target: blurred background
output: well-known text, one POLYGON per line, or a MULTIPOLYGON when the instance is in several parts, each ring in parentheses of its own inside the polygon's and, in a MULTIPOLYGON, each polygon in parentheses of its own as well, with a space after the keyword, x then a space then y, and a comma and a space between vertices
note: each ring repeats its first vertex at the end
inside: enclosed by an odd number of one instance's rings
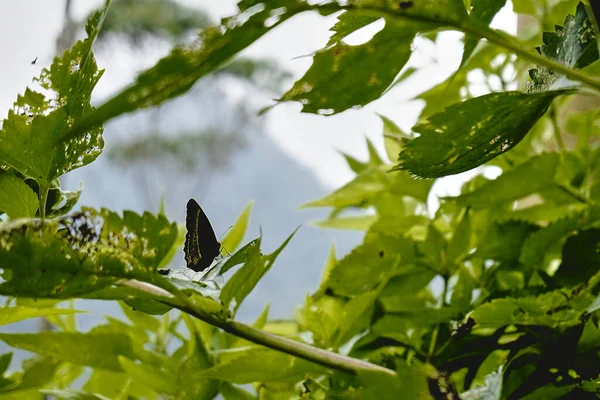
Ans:
MULTIPOLYGON (((459 66, 462 50, 461 33, 442 32, 435 42, 423 39, 413 42, 414 53, 407 67, 419 68, 409 80, 391 89, 383 98, 360 109, 353 109, 331 117, 299 113, 302 105, 284 102, 260 117, 258 111, 283 94, 311 65, 311 54, 326 44, 336 16, 322 17, 313 12, 297 16, 261 39, 219 72, 198 82, 190 92, 159 107, 120 117, 105 126, 105 150, 95 163, 69 173, 62 181, 63 190, 75 190, 82 180, 85 184, 79 205, 113 209, 157 212, 163 194, 168 218, 183 223, 187 199, 194 197, 210 218, 217 236, 223 234, 250 200, 255 202, 245 242, 257 236, 262 227, 264 251, 272 252, 299 224, 303 226, 240 310, 239 318, 244 321, 253 320, 270 301, 272 318, 290 318, 307 293, 316 288, 331 245, 335 244, 338 259, 362 240, 363 232, 324 230, 310 226, 310 221, 325 219, 328 210, 298 210, 299 205, 325 195, 354 177, 341 152, 363 161, 368 158, 366 137, 384 157, 381 113, 406 131, 416 122, 424 102, 413 97, 447 78, 459 66)), ((236 0, 113 0, 102 33, 94 47, 99 66, 106 69, 92 100, 98 104, 133 81, 136 75, 170 52, 171 46, 192 41, 201 27, 218 23, 220 19, 236 13, 236 0)), ((52 59, 84 36, 85 19, 104 2, 97 0, 23 0, 0 3, 0 117, 4 119, 13 102, 52 59)), ((102 314, 121 314, 116 304, 89 301, 77 307, 94 311, 79 319, 84 330, 102 318, 102 314)), ((437 181, 430 201, 435 206, 437 195, 456 194, 465 176, 458 175, 437 181)), ((492 25, 514 34, 518 24, 510 3, 497 16, 492 25)), ((350 45, 366 42, 381 26, 368 26, 344 40, 350 45)), ((475 72, 471 77, 473 96, 489 92, 475 72)), ((8 326, 2 330, 21 332, 36 328, 31 320, 8 326)), ((173 261, 183 266, 183 251, 173 261)))

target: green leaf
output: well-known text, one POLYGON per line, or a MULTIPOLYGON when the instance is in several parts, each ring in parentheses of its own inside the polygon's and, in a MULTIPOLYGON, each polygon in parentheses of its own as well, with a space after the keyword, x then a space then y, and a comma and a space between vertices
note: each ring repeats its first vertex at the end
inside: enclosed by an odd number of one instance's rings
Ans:
POLYGON ((253 240, 232 255, 225 263, 221 269, 222 274, 226 272, 232 268, 240 264, 248 262, 256 257, 260 256, 260 251, 261 237, 253 240))
POLYGON ((338 43, 348 35, 380 19, 380 18, 367 15, 358 11, 350 10, 343 13, 337 17, 337 21, 334 26, 329 30, 335 33, 330 38, 327 47, 338 43))
POLYGON ((396 262, 396 256, 401 255, 401 265, 414 263, 416 248, 415 243, 401 236, 372 233, 367 235, 364 243, 354 248, 352 252, 339 261, 332 270, 327 281, 328 288, 337 295, 351 298, 360 294, 373 290, 387 275, 396 262))
POLYGON ((374 305, 379 293, 376 291, 372 291, 361 294, 353 298, 345 304, 343 310, 340 321, 337 336, 336 344, 341 345, 345 343, 369 325, 371 313, 370 311, 374 305), (368 324, 362 324, 366 326, 361 326, 361 322, 366 320, 368 324))
POLYGON ((510 263, 517 262, 521 253, 521 248, 526 238, 538 229, 537 226, 522 222, 510 221, 509 222, 489 225, 479 239, 475 256, 483 260, 487 259, 507 262, 510 263))
POLYGON ((100 214, 104 222, 101 234, 101 238, 116 246, 127 249, 128 253, 136 257, 139 262, 150 270, 155 270, 161 265, 163 260, 170 251, 178 236, 178 231, 176 223, 170 223, 164 215, 154 215, 148 212, 140 215, 128 210, 124 210, 122 218, 116 213, 103 208, 100 214), (131 240, 133 235, 138 240, 131 240))
POLYGON ((266 381, 280 380, 291 377, 299 376, 311 372, 324 372, 324 368, 320 366, 287 354, 260 347, 253 347, 240 352, 240 355, 232 358, 209 369, 200 371, 195 374, 195 379, 218 379, 227 381, 238 384, 266 381))
POLYGON ((427 231, 427 236, 424 242, 422 243, 421 248, 427 259, 430 266, 435 270, 441 272, 445 272, 448 267, 446 254, 447 246, 447 242, 443 236, 432 223, 429 223, 427 231))
POLYGON ((371 225, 376 221, 377 221, 378 217, 374 215, 366 215, 364 216, 352 217, 336 218, 320 221, 315 222, 314 225, 323 228, 335 229, 364 231, 368 230, 371 225))
POLYGON ((378 115, 382 119, 383 125, 383 129, 384 143, 386 151, 388 157, 391 162, 397 162, 400 153, 402 149, 402 139, 410 138, 411 137, 404 132, 391 120, 383 115, 378 115))
POLYGON ((312 201, 304 204, 300 208, 315 207, 334 207, 339 208, 360 205, 374 197, 377 194, 385 189, 389 182, 390 175, 385 172, 384 167, 372 167, 358 174, 355 179, 332 193, 321 199, 312 201))
POLYGON ((423 24, 407 20, 400 21, 387 21, 384 28, 365 44, 352 46, 339 42, 316 53, 311 67, 302 78, 295 82, 294 86, 281 97, 280 101, 297 101, 303 104, 302 112, 315 113, 327 115, 341 112, 356 106, 362 106, 380 97, 400 71, 411 55, 411 44, 417 32, 423 28, 423 24), (386 61, 391 59, 395 60, 392 64, 386 61))
POLYGON ((35 216, 39 206, 38 198, 34 192, 23 180, 9 172, 0 170, 0 211, 5 212, 11 219, 20 218, 30 218, 35 216))
POLYGON ((220 394, 223 396, 224 400, 256 400, 256 397, 247 392, 246 391, 227 382, 222 382, 220 388, 220 394))
POLYGON ((199 79, 215 71, 238 53, 269 31, 297 13, 305 10, 305 6, 293 0, 271 0, 262 3, 262 9, 252 8, 255 4, 238 3, 244 15, 227 18, 222 21, 222 25, 205 29, 201 33, 197 44, 176 48, 153 67, 140 74, 132 85, 122 91, 88 114, 84 120, 80 122, 64 135, 65 138, 79 137, 87 130, 120 115, 142 108, 158 105, 189 90, 199 79), (269 18, 272 23, 265 23, 269 18), (271 19, 276 15, 276 20, 271 19))
POLYGON ((434 181, 430 180, 416 179, 403 171, 392 171, 388 174, 392 180, 389 187, 389 193, 399 196, 409 196, 423 203, 427 203, 428 196, 434 181))
POLYGON ((564 307, 569 303, 564 293, 557 290, 534 297, 507 298, 495 299, 476 308, 469 316, 475 320, 477 327, 484 328, 497 328, 513 324, 524 325, 539 325, 563 329, 580 324, 581 311, 568 307, 564 307))
POLYGON ((532 95, 514 92, 493 93, 475 98, 450 106, 444 111, 429 117, 428 121, 414 126, 412 130, 420 134, 418 138, 404 141, 399 163, 395 168, 406 170, 419 177, 432 178, 455 174, 472 169, 506 152, 518 144, 534 125, 544 114, 555 97, 564 93, 556 91, 532 95))
POLYGON ((6 307, 0 308, 0 325, 5 325, 32 318, 56 315, 65 315, 85 312, 80 310, 57 308, 35 308, 16 306, 11 307, 6 307))
POLYGON ((129 400, 129 397, 123 397, 123 391, 128 396, 135 396, 139 398, 155 398, 156 394, 154 391, 136 380, 132 380, 130 376, 125 373, 99 369, 94 369, 91 374, 88 380, 82 388, 88 392, 100 394, 112 399, 129 400))
POLYGON ((448 245, 447 256, 449 262, 459 262, 461 257, 465 256, 472 250, 471 241, 471 234, 472 230, 471 225, 471 218, 469 213, 465 212, 462 218, 456 228, 448 245))
POLYGON ((71 389, 67 390, 60 390, 44 389, 39 391, 42 393, 51 396, 53 396, 58 399, 65 400, 109 400, 109 398, 98 394, 90 393, 84 391, 71 389))
POLYGON ((361 391, 361 398, 367 399, 394 400, 399 398, 414 399, 426 399, 430 398, 426 372, 424 366, 415 360, 412 365, 408 365, 403 361, 399 361, 397 367, 395 375, 390 374, 378 371, 362 370, 358 370, 358 377, 365 387, 361 391))
POLYGON ((307 296, 303 311, 301 323, 308 331, 312 332, 314 344, 319 347, 324 348, 328 348, 332 347, 335 335, 337 331, 344 308, 343 302, 339 299, 327 296, 317 297, 312 298, 307 296))
POLYGON ((341 154, 345 159, 347 163, 351 170, 357 174, 361 173, 363 171, 368 168, 368 164, 364 163, 349 155, 344 153, 340 152, 341 154))
POLYGON ((83 190, 83 183, 82 181, 76 191, 63 191, 60 187, 60 182, 57 178, 51 185, 48 195, 48 199, 46 213, 46 218, 54 218, 65 215, 72 210, 79 200, 80 197, 83 190))
POLYGON ((476 210, 488 208, 493 208, 508 202, 515 201, 546 189, 552 187, 556 186, 555 175, 559 161, 559 157, 557 153, 546 153, 535 157, 511 170, 500 175, 497 179, 490 181, 473 191, 454 198, 460 205, 471 207, 476 210))
POLYGON ((60 362, 51 358, 36 357, 36 358, 25 360, 23 362, 23 374, 10 374, 8 379, 13 381, 0 389, 0 393, 3 393, 2 398, 10 398, 10 395, 4 395, 10 393, 15 395, 19 399, 25 397, 26 391, 32 389, 38 389, 53 381, 56 372, 60 364, 60 362))
POLYGON ((124 334, 103 333, 49 332, 40 332, 33 334, 8 334, 0 333, 0 339, 10 346, 33 352, 59 360, 92 367, 120 371, 121 367, 117 358, 122 355, 129 358, 133 358, 133 353, 130 338, 124 334))
POLYGON ((458 273, 458 279, 456 284, 453 289, 450 305, 455 308, 464 310, 470 305, 472 297, 473 290, 477 288, 477 283, 469 270, 465 266, 461 266, 458 273))
MULTIPOLYGON (((494 17, 506 4, 506 0, 471 0, 471 7, 470 18, 480 24, 490 25, 494 17)), ((464 65, 469 58, 473 53, 479 41, 480 37, 466 36, 464 50, 461 62, 461 66, 464 65)))
POLYGON ((52 97, 47 99, 43 94, 27 89, 24 95, 19 95, 3 124, 0 133, 0 160, 14 168, 24 175, 34 179, 46 190, 54 179, 72 170, 88 164, 97 158, 103 147, 102 126, 89 126, 81 131, 80 138, 65 137, 65 133, 93 109, 90 102, 92 91, 103 72, 98 70, 92 48, 93 43, 101 27, 108 7, 108 2, 103 9, 90 18, 86 26, 88 38, 75 44, 70 50, 66 50, 61 57, 57 57, 49 69, 44 69, 38 80, 43 89, 54 92, 52 97))
POLYGON ((173 377, 169 375, 174 371, 166 371, 160 368, 160 366, 149 365, 141 363, 137 363, 126 357, 118 355, 118 361, 122 369, 133 378, 139 381, 158 392, 173 395, 177 393, 179 388, 173 384, 173 377))
POLYGON ((155 332, 159 330, 160 323, 156 318, 146 314, 146 313, 138 311, 122 303, 119 303, 120 307, 123 312, 135 327, 151 332, 155 332))
POLYGON ((571 217, 560 220, 549 225, 528 236, 521 249, 520 262, 527 266, 532 266, 542 261, 545 255, 549 253, 552 247, 564 238, 571 232, 579 227, 581 223, 580 217, 576 215, 571 217))
POLYGON ((230 278, 222 289, 219 296, 225 307, 229 307, 232 301, 235 300, 234 309, 234 314, 247 296, 254 288, 258 282, 272 266, 280 252, 285 248, 296 232, 298 227, 284 242, 281 246, 272 253, 268 255, 263 255, 260 253, 259 246, 255 246, 255 250, 251 251, 243 267, 241 268, 230 278))
POLYGON ((4 375, 8 368, 11 362, 13 354, 14 353, 11 352, 0 355, 0 375, 4 375))
POLYGON ((146 212, 142 217, 126 210, 123 218, 105 210, 98 214, 94 210, 86 209, 81 213, 61 219, 60 223, 28 221, 24 222, 6 223, 0 225, 0 266, 4 271, 5 281, 0 284, 0 293, 12 296, 39 298, 67 298, 87 295, 95 291, 106 288, 124 278, 153 282, 157 279, 163 279, 155 271, 177 236, 176 225, 168 222, 164 216, 155 217, 146 212), (102 226, 101 232, 96 231, 97 226, 102 226))
MULTIPOLYGON (((581 2, 578 2, 576 16, 568 15, 565 20, 564 27, 556 26, 556 33, 546 32, 542 35, 543 45, 537 48, 538 52, 543 56, 550 59, 572 68, 577 69, 583 68, 598 59, 598 48, 591 25, 591 21, 588 18, 585 5, 581 2)), ((539 92, 550 90, 555 82, 562 76, 544 67, 539 67, 528 71, 532 81, 528 86, 529 92, 539 92)))
POLYGON ((254 202, 250 201, 239 216, 235 223, 228 233, 221 242, 221 246, 228 251, 232 252, 236 251, 244 236, 246 232, 250 216, 254 202))

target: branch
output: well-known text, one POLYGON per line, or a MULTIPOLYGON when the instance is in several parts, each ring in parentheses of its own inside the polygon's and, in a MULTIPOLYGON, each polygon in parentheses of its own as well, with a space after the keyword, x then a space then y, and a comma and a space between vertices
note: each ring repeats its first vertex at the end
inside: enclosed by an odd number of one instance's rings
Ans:
POLYGON ((182 293, 178 291, 171 293, 163 288, 158 287, 148 283, 134 280, 121 282, 122 285, 130 286, 154 295, 160 296, 164 298, 161 302, 186 313, 223 330, 228 333, 274 350, 298 357, 329 368, 352 374, 366 370, 386 373, 395 377, 395 371, 358 359, 337 354, 297 341, 264 331, 228 318, 222 319, 211 313, 207 313, 191 301, 182 293))
POLYGON ((583 73, 579 70, 572 69, 560 63, 542 56, 515 38, 496 30, 492 29, 469 18, 465 18, 462 22, 450 21, 446 21, 420 16, 405 16, 375 8, 350 6, 342 7, 336 5, 328 4, 329 5, 315 6, 314 10, 344 11, 352 10, 376 17, 399 21, 410 20, 434 24, 441 27, 446 26, 462 32, 473 37, 485 39, 491 43, 503 48, 511 51, 518 56, 529 61, 564 75, 569 78, 583 83, 599 91, 600 91, 600 81, 583 73))

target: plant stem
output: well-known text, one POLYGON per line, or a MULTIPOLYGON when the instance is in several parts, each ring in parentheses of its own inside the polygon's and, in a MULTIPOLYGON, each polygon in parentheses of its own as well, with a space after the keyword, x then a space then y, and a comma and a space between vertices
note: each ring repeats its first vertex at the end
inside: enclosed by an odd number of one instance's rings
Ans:
POLYGON ((395 371, 358 359, 337 354, 297 341, 264 331, 228 318, 223 319, 216 315, 205 311, 177 289, 174 293, 169 293, 171 287, 166 284, 164 288, 155 286, 145 282, 131 280, 122 283, 164 298, 163 303, 178 309, 201 320, 221 329, 226 332, 254 343, 294 356, 307 360, 326 367, 352 374, 362 370, 376 371, 395 376, 395 371))
POLYGON ((551 121, 553 128, 553 132, 555 139, 556 142, 560 150, 562 151, 566 150, 565 144, 562 138, 562 136, 558 125, 557 118, 556 108, 554 104, 552 104, 549 109, 549 111, 548 115, 551 121))

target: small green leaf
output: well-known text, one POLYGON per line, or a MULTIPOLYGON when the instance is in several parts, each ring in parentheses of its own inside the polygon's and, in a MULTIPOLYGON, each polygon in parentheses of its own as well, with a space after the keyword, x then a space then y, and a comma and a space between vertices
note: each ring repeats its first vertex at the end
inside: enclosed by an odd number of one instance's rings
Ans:
POLYGON ((564 92, 555 91, 532 95, 515 92, 493 93, 475 98, 450 106, 444 111, 429 117, 427 122, 421 123, 413 127, 413 131, 420 134, 419 138, 404 141, 399 163, 395 169, 407 170, 412 174, 425 178, 433 178, 460 173, 474 168, 506 152, 518 144, 534 125, 545 113, 553 99, 564 92), (493 114, 487 111, 494 110, 493 114))
POLYGON ((150 332, 157 332, 160 326, 160 322, 156 318, 139 311, 134 310, 129 306, 119 303, 121 309, 134 326, 150 332))
POLYGON ((312 201, 304 204, 300 208, 317 207, 334 207, 339 208, 359 205, 371 199, 377 194, 385 189, 389 182, 389 176, 383 167, 373 167, 363 171, 353 180, 339 189, 321 199, 312 201))
POLYGON ((461 257, 465 256, 472 250, 471 241, 471 218, 469 213, 466 211, 457 226, 448 245, 447 256, 449 262, 459 262, 461 257))
POLYGON ((279 352, 264 348, 253 347, 242 351, 239 356, 231 358, 226 362, 218 364, 210 369, 199 371, 195 374, 195 379, 218 379, 227 381, 238 384, 243 384, 255 382, 279 380, 291 377, 303 375, 310 372, 324 372, 324 368, 320 366, 298 358, 279 352))
POLYGON ((109 398, 101 395, 87 392, 80 390, 71 389, 67 390, 61 390, 43 389, 39 391, 45 395, 53 396, 58 399, 65 400, 110 400, 109 398))
POLYGON ((56 315, 65 315, 86 312, 78 310, 61 308, 35 308, 15 306, 11 307, 6 307, 0 308, 0 325, 4 325, 32 318, 56 315))
POLYGON ((0 376, 4 375, 8 368, 11 362, 13 353, 11 352, 0 355, 0 376))
POLYGON ((344 153, 340 152, 342 156, 343 156, 351 170, 357 174, 361 173, 362 172, 366 169, 368 168, 368 164, 364 163, 349 155, 344 153))
POLYGON ((221 242, 222 247, 227 251, 232 252, 236 251, 244 236, 246 232, 250 216, 254 202, 250 201, 247 205, 237 219, 233 226, 226 235, 221 242))
POLYGON ((517 324, 522 325, 541 325, 550 327, 563 329, 580 324, 581 311, 566 306, 568 301, 564 294, 557 290, 534 297, 507 298, 495 299, 476 308, 470 315, 475 321, 478 327, 483 328, 497 328, 509 325, 517 324))
POLYGON ((0 333, 0 339, 10 346, 33 352, 62 361, 66 361, 81 365, 118 371, 122 370, 117 357, 122 355, 133 359, 133 352, 130 339, 127 335, 110 333, 88 333, 64 332, 40 332, 33 334, 8 334, 0 333))
POLYGON ((323 228, 335 229, 364 231, 368 230, 371 225, 376 221, 377 221, 378 217, 374 215, 367 215, 365 216, 336 218, 320 221, 315 222, 314 225, 323 228))
POLYGON ((505 203, 518 200, 556 185, 554 178, 559 161, 559 157, 557 153, 546 153, 533 157, 528 161, 501 175, 496 179, 488 182, 474 191, 462 195, 454 199, 462 206, 469 206, 476 210, 496 207, 505 203))
POLYGON ((411 137, 404 132, 391 120, 383 115, 379 115, 383 123, 383 129, 384 143, 387 155, 390 161, 397 162, 400 153, 402 149, 402 139, 410 138, 411 137))
POLYGON ((464 310, 470 305, 472 297, 473 290, 477 288, 477 283, 473 277, 470 272, 465 266, 461 266, 458 273, 458 279, 455 286, 454 286, 450 303, 452 307, 464 310))
POLYGON ((173 384, 173 377, 169 375, 174 371, 164 371, 158 366, 150 365, 141 363, 137 363, 123 356, 118 355, 118 361, 123 370, 133 378, 142 382, 149 387, 160 393, 174 395, 178 392, 179 388, 173 384))
POLYGON ((222 382, 220 386, 220 394, 223 396, 224 400, 256 400, 256 397, 252 395, 246 391, 227 382, 222 382))
POLYGON ((34 192, 23 180, 9 172, 0 170, 0 210, 8 215, 11 219, 20 218, 29 218, 34 217, 38 209, 39 203, 38 198, 34 192))
POLYGON ((527 237, 521 249, 520 262, 527 266, 533 266, 542 261, 545 255, 550 251, 553 246, 564 238, 571 232, 579 227, 581 223, 579 216, 573 216, 553 223, 541 229, 527 237))
MULTIPOLYGON (((478 23, 488 25, 491 23, 494 17, 506 4, 506 0, 471 0, 471 8, 470 17, 478 23)), ((464 50, 461 62, 461 66, 464 65, 472 54, 479 41, 480 37, 466 36, 464 50)))
POLYGON ((402 359, 398 363, 395 375, 390 374, 378 371, 362 370, 358 370, 358 377, 365 387, 361 391, 361 398, 367 399, 394 400, 399 398, 414 399, 425 399, 430 398, 426 372, 424 366, 419 362, 415 360, 409 367, 402 359))
POLYGON ((234 299, 235 300, 234 309, 235 313, 249 293, 253 290, 257 283, 272 266, 278 255, 289 242, 297 231, 297 228, 284 242, 279 248, 269 255, 262 255, 257 245, 254 250, 250 251, 247 259, 243 267, 241 268, 230 278, 222 289, 219 297, 225 306, 228 307, 234 299))
POLYGON ((416 246, 414 242, 401 236, 372 233, 367 235, 364 243, 354 248, 352 252, 339 261, 332 270, 327 281, 327 286, 337 295, 351 298, 360 294, 373 290, 387 275, 396 262, 396 258, 400 253, 402 265, 409 264, 415 261, 416 246))
MULTIPOLYGON (((588 18, 585 5, 580 1, 577 6, 577 11, 575 16, 569 15, 565 18, 564 27, 556 26, 556 32, 544 32, 542 36, 543 44, 537 48, 538 52, 543 56, 550 59, 572 68, 577 69, 583 68, 595 61, 598 60, 598 48, 591 25, 591 21, 588 18)), ((544 67, 539 67, 528 71, 532 81, 528 86, 528 91, 533 92, 540 92, 550 90, 555 82, 562 76, 544 67)))

